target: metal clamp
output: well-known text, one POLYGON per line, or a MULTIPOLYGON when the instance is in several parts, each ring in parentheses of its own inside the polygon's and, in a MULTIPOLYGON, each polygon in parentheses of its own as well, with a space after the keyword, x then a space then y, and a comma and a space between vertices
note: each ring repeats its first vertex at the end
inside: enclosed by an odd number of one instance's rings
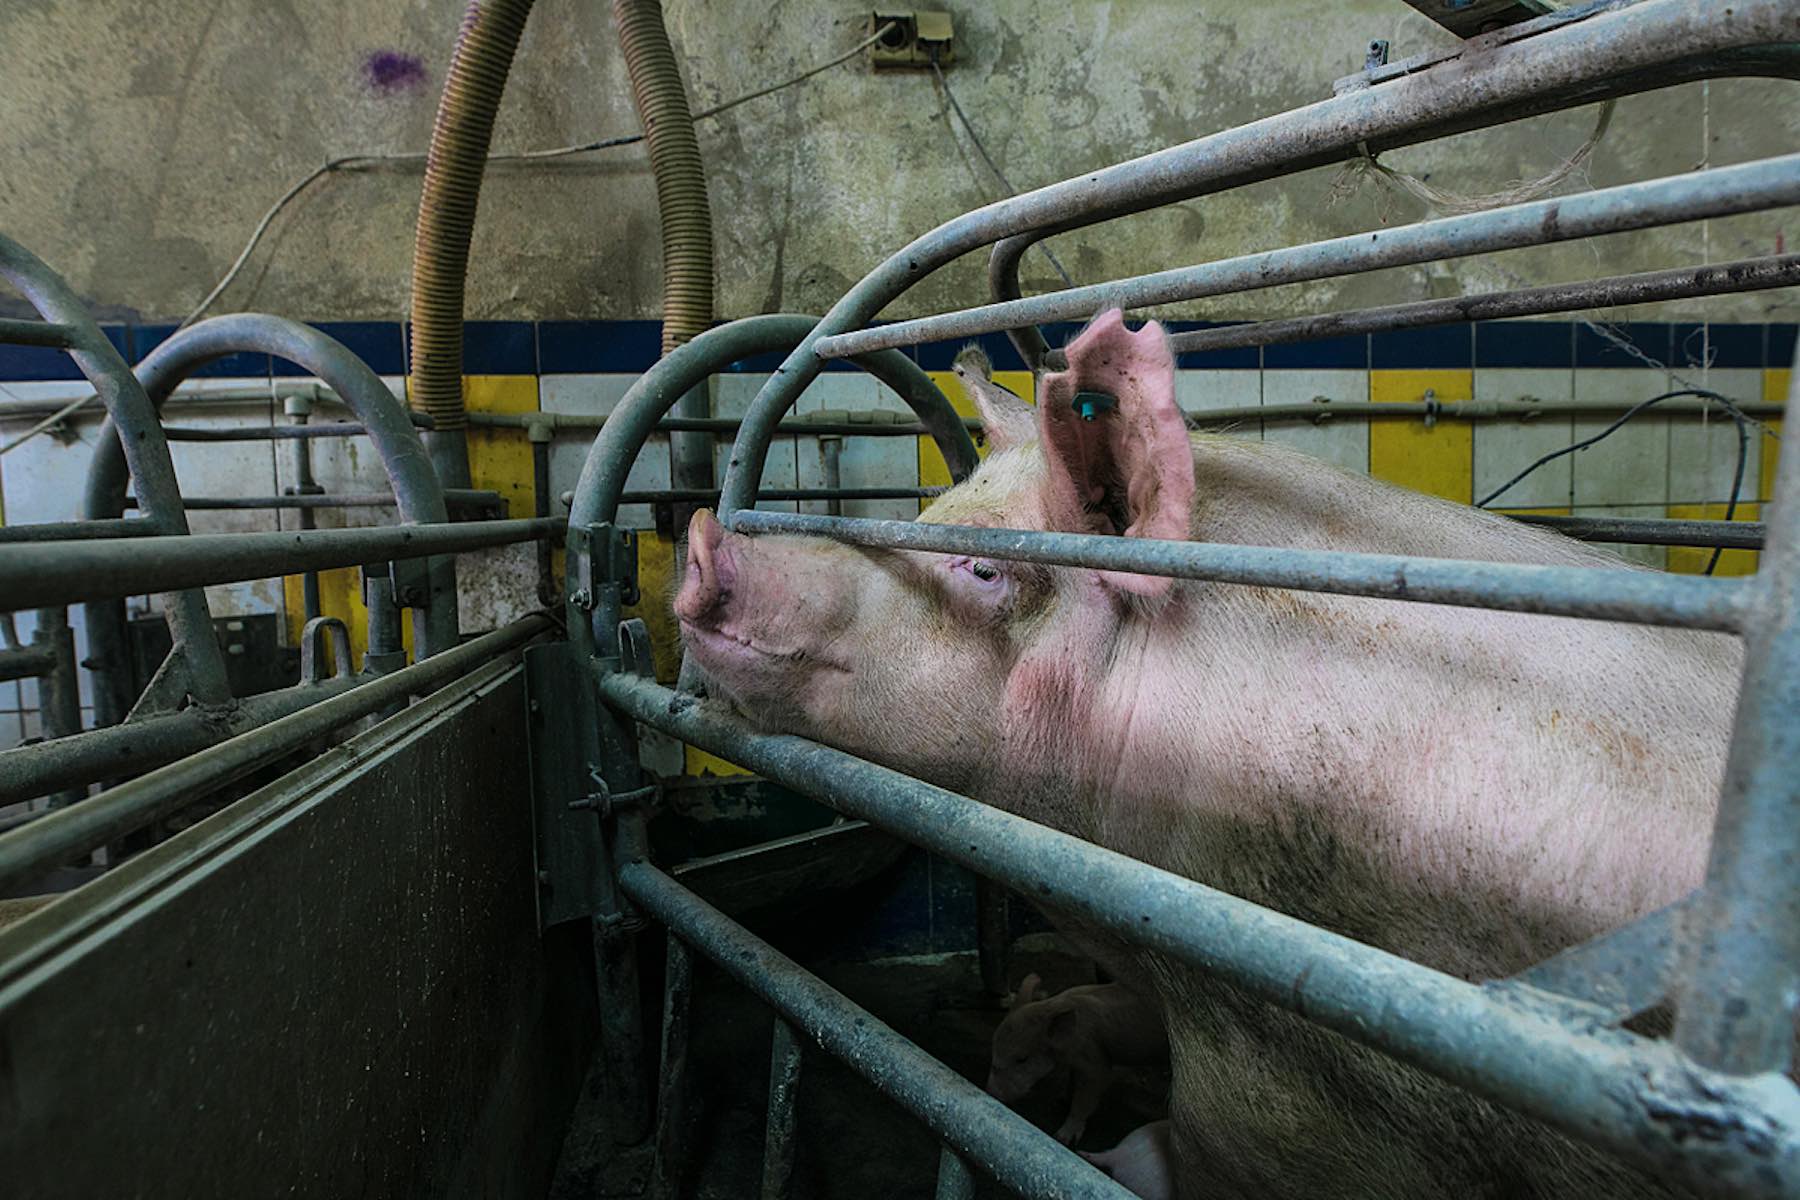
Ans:
POLYGON ((637 542, 636 532, 606 523, 601 523, 571 532, 568 548, 575 560, 575 590, 569 599, 581 611, 591 611, 602 587, 609 584, 618 586, 620 603, 628 606, 639 600, 637 542))
POLYGON ((349 678, 352 673, 351 653, 348 629, 341 619, 328 616, 320 616, 307 621, 301 633, 301 684, 318 684, 324 681, 323 667, 322 638, 328 636, 335 663, 334 676, 341 679, 349 678))
POLYGON ((401 607, 414 608, 425 608, 431 605, 430 570, 430 559, 426 558, 393 560, 389 565, 395 603, 401 607))
POLYGON ((646 803, 654 799, 658 790, 655 784, 620 792, 613 792, 597 769, 590 769, 588 778, 595 790, 579 798, 568 802, 567 808, 572 811, 591 809, 603 820, 607 819, 618 809, 646 803))
POLYGON ((618 640, 621 670, 625 673, 646 678, 654 678, 654 659, 651 638, 645 623, 641 618, 631 618, 620 622, 618 629, 618 640))

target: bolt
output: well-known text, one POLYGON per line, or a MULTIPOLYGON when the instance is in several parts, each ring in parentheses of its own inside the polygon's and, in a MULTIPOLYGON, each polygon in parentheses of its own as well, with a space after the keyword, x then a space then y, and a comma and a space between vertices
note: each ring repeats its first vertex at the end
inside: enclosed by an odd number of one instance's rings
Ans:
POLYGON ((583 588, 575 591, 569 597, 569 602, 582 611, 591 610, 593 602, 591 592, 587 589, 583 588))

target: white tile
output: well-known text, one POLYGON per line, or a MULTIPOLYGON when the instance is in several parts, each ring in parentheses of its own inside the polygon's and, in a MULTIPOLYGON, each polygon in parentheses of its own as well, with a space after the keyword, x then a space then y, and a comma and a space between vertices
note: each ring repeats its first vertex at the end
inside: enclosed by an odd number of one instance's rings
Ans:
POLYGON ((1309 404, 1320 409, 1324 419, 1315 422, 1271 421, 1264 423, 1263 439, 1316 456, 1353 473, 1367 475, 1369 464, 1369 421, 1360 417, 1332 417, 1327 415, 1332 404, 1369 401, 1368 372, 1355 369, 1280 369, 1262 372, 1262 400, 1263 406, 1309 404), (1321 396, 1326 403, 1316 403, 1321 396))
MULTIPOLYGON (((1259 408, 1262 403, 1262 372, 1250 370, 1181 370, 1176 372, 1175 383, 1177 403, 1185 413, 1205 419, 1205 414, 1223 409, 1259 408)), ((1216 431, 1260 441, 1263 432, 1261 419, 1241 419, 1216 431)))
MULTIPOLYGON (((1569 447, 1574 440, 1574 420, 1567 415, 1553 417, 1479 419, 1472 423, 1473 497, 1479 502, 1543 456, 1569 447)), ((1574 399, 1574 372, 1568 368, 1489 368, 1474 371, 1473 393, 1476 403, 1534 401, 1549 405, 1566 405, 1574 399)), ((1580 454, 1567 455, 1542 465, 1494 499, 1494 506, 1502 508, 1560 507, 1570 506, 1574 461, 1580 454)))
MULTIPOLYGON (((1725 502, 1730 496, 1739 447, 1737 425, 1726 412, 1715 406, 1704 418, 1684 416, 1671 421, 1668 500, 1675 504, 1725 502)), ((1704 373, 1688 372, 1687 377, 1741 405, 1761 400, 1762 371, 1754 369, 1716 369, 1704 373)), ((1741 497, 1746 500, 1756 500, 1759 483, 1760 451, 1763 435, 1758 427, 1750 425, 1741 497)))
MULTIPOLYGON (((543 411, 562 414, 609 415, 638 376, 613 374, 571 374, 540 377, 540 405, 543 411)), ((553 503, 552 512, 560 516, 568 512, 561 505, 561 494, 574 490, 598 431, 558 430, 550 448, 550 479, 553 503)), ((667 489, 672 485, 668 435, 653 433, 639 453, 626 476, 625 490, 667 489)), ((655 525, 651 505, 633 504, 620 508, 620 523, 629 528, 650 529, 655 525)))
MULTIPOLYGON (((1600 442, 1572 455, 1572 502, 1579 506, 1665 504, 1668 496, 1669 420, 1654 416, 1654 409, 1639 415, 1600 442)), ((1670 389, 1665 372, 1634 369, 1587 369, 1574 372, 1574 395, 1577 400, 1609 401, 1626 408, 1670 389)), ((1577 442, 1596 435, 1617 420, 1618 413, 1576 417, 1572 431, 1577 442)))

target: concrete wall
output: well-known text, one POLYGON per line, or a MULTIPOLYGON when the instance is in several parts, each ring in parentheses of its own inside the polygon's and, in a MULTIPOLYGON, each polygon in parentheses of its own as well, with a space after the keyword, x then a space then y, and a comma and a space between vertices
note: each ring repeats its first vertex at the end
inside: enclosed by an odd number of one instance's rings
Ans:
MULTIPOLYGON (((229 267, 262 214, 290 184, 332 156, 423 151, 462 5, 459 0, 160 0, 20 0, 1 6, 0 227, 44 256, 111 320, 183 317, 229 267)), ((959 56, 949 81, 1007 177, 1024 189, 1326 97, 1334 79, 1359 69, 1369 38, 1391 38, 1396 56, 1447 43, 1449 36, 1396 0, 1011 3, 954 5, 959 56)), ((854 280, 913 236, 994 196, 996 186, 952 124, 929 74, 872 72, 859 60, 701 125, 719 245, 720 316, 826 308, 854 280)), ((641 144, 548 163, 497 166, 489 175, 474 245, 468 315, 495 319, 658 316, 660 268, 654 196, 641 144)), ((405 312, 420 167, 408 164, 335 174, 312 186, 284 212, 218 310, 259 309, 310 319, 392 319, 405 312)), ((1417 218, 1420 204, 1365 191, 1333 205, 1329 169, 1065 236, 1053 244, 1076 281, 1087 282, 1417 218)), ((1291 313, 1772 252, 1783 232, 1781 213, 1609 239, 1603 243, 1291 288, 1183 311, 1212 318, 1291 313)), ((606 4, 543 0, 529 23, 496 130, 497 149, 562 146, 638 130, 606 4)), ((1793 85, 1762 81, 1687 86, 1624 101, 1591 166, 1598 186, 1791 151, 1800 132, 1793 85)), ((815 0, 670 0, 667 16, 696 109, 785 78, 860 41, 865 6, 815 0)), ((1460 192, 1486 192, 1549 171, 1590 133, 1596 113, 1585 109, 1390 155, 1393 164, 1460 192)), ((892 310, 898 315, 945 309, 982 296, 981 254, 919 286, 892 310)), ((1655 319, 1793 320, 1792 295, 1765 293, 1658 311, 1655 319)), ((1030 257, 1027 288, 1057 286, 1045 258, 1030 257)))

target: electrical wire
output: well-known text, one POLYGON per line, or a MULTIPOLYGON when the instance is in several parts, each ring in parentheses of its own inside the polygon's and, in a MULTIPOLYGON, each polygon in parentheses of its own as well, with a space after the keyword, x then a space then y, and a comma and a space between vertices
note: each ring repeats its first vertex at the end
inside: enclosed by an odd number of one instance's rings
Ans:
MULTIPOLYGON (((330 160, 293 184, 263 215, 237 259, 207 296, 187 315, 178 328, 184 328, 199 319, 237 278, 277 215, 317 180, 333 172, 388 164, 426 162, 428 155, 424 152, 350 155, 330 160)), ((897 24, 890 21, 851 49, 796 76, 740 96, 694 114, 694 121, 712 118, 741 105, 805 81, 852 58, 880 40, 897 24)), ((487 162, 542 161, 634 144, 645 140, 645 134, 637 133, 542 150, 496 153, 488 156, 487 162)))
MULTIPOLYGON (((1700 388, 1683 388, 1658 395, 1634 405, 1598 434, 1542 456, 1478 502, 1477 507, 1484 508, 1529 475, 1546 464, 1594 445, 1622 427, 1636 415, 1663 401, 1685 397, 1696 397, 1719 404, 1735 422, 1738 435, 1738 450, 1731 491, 1724 516, 1726 522, 1734 519, 1747 464, 1751 420, 1730 399, 1716 392, 1700 388)), ((1716 546, 1702 574, 1712 575, 1724 548, 1716 546)))
MULTIPOLYGON (((1016 196, 1019 192, 1010 182, 989 153, 970 120, 954 96, 940 68, 935 48, 932 53, 930 64, 936 81, 949 105, 984 164, 1010 195, 1016 196)), ((1074 280, 1046 244, 1038 242, 1038 247, 1067 286, 1074 287, 1074 280)))

